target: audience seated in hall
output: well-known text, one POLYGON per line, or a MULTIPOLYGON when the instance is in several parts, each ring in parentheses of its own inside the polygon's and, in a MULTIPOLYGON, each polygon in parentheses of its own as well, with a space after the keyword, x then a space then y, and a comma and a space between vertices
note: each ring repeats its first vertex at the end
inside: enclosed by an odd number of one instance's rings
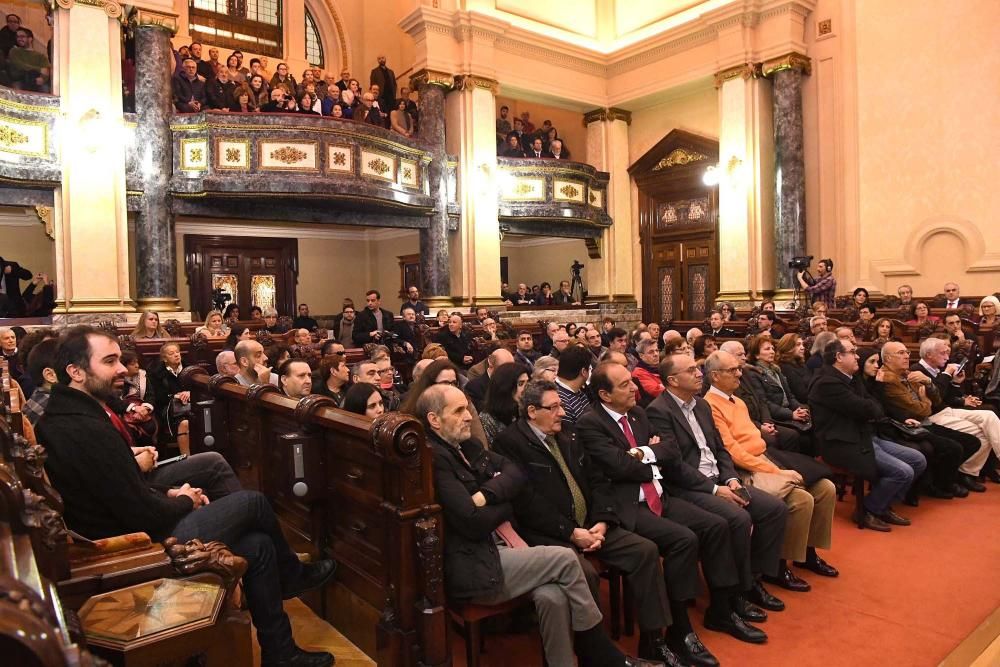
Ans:
MULTIPOLYGON (((524 390, 530 379, 531 367, 512 362, 499 365, 490 377, 479 415, 487 439, 486 443, 491 449, 497 436, 517 419, 519 412, 519 403, 524 390)), ((466 386, 466 396, 470 395, 466 386)))
POLYGON ((382 415, 385 411, 383 398, 376 385, 366 382, 356 382, 346 392, 343 408, 346 411, 366 416, 373 419, 382 415))
POLYGON ((93 540, 133 532, 146 532, 156 541, 172 536, 183 542, 196 538, 204 541, 219 540, 250 563, 244 578, 245 596, 257 634, 263 665, 329 666, 334 657, 325 652, 308 652, 296 647, 281 601, 326 583, 335 574, 335 561, 326 560, 304 566, 287 544, 268 500, 257 492, 241 490, 235 475, 219 454, 203 454, 154 470, 155 451, 131 451, 129 435, 119 415, 111 407, 124 372, 116 339, 110 335, 84 326, 66 331, 61 338, 56 363, 60 383, 52 387, 52 397, 39 424, 39 437, 47 452, 46 471, 65 502, 65 520, 70 528, 93 540))
POLYGON ((366 307, 356 314, 352 336, 355 347, 362 347, 366 344, 382 342, 383 333, 392 331, 394 319, 392 312, 381 307, 381 296, 378 290, 370 290, 365 293, 366 307))
POLYGON ((482 411, 484 402, 491 379, 495 371, 504 364, 513 364, 514 358, 510 351, 501 347, 493 351, 488 355, 485 371, 482 375, 470 380, 464 387, 464 391, 478 411, 482 411))
POLYGON ((471 339, 464 329, 461 314, 453 313, 449 318, 446 328, 441 329, 433 339, 443 347, 452 363, 461 368, 467 368, 473 364, 473 357, 470 351, 471 339))

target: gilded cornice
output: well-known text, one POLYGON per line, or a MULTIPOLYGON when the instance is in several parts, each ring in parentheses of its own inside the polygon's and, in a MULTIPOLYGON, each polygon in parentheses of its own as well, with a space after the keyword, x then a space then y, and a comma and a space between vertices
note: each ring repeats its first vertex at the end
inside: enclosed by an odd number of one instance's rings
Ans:
POLYGON ((139 7, 135 11, 130 18, 130 22, 136 26, 148 26, 160 28, 165 30, 172 34, 176 34, 179 28, 177 15, 172 13, 152 10, 139 7))
POLYGON ((738 78, 746 80, 761 77, 760 63, 743 63, 717 72, 714 76, 716 88, 720 88, 725 82, 738 78))
POLYGON ((631 125, 632 116, 631 112, 617 107, 609 107, 605 108, 598 108, 584 114, 584 124, 588 125, 594 122, 602 121, 607 121, 612 122, 618 120, 624 121, 627 125, 631 125))
POLYGON ((784 55, 764 62, 761 67, 762 75, 766 78, 775 72, 792 69, 797 70, 806 75, 811 75, 811 59, 804 55, 794 52, 784 55))
POLYGON ((71 10, 77 4, 92 6, 103 9, 109 18, 121 19, 123 15, 123 9, 121 5, 114 0, 55 0, 57 6, 66 10, 71 10))
POLYGON ((454 80, 455 90, 459 90, 463 91, 475 89, 476 88, 490 91, 495 97, 499 92, 499 82, 493 79, 476 75, 455 75, 454 80))
POLYGON ((658 171, 668 168, 680 165, 682 166, 690 163, 708 159, 709 157, 696 151, 679 147, 673 150, 653 167, 653 171, 658 171))
POLYGON ((411 88, 416 89, 423 85, 431 85, 440 87, 446 90, 450 90, 455 85, 455 76, 445 72, 427 69, 421 69, 411 75, 409 80, 411 88))
POLYGON ((46 236, 54 240, 54 225, 53 218, 54 212, 52 207, 45 205, 36 205, 35 210, 40 222, 44 224, 46 236))

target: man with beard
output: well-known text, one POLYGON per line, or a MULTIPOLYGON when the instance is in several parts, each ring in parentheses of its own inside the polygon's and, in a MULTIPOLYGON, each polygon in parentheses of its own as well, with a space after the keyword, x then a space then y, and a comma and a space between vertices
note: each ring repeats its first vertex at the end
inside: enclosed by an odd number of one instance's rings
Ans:
POLYGON ((247 387, 257 384, 265 384, 269 383, 277 386, 277 377, 266 364, 268 360, 260 343, 254 340, 243 340, 238 343, 234 350, 235 359, 240 371, 234 377, 240 385, 247 387))
POLYGON ((65 501, 65 521, 70 528, 95 540, 131 532, 146 532, 157 542, 172 536, 183 542, 193 539, 221 541, 250 564, 243 578, 245 596, 256 629, 264 665, 332 666, 333 656, 325 652, 308 652, 296 647, 281 601, 326 583, 335 572, 335 561, 326 560, 303 566, 285 540, 267 498, 257 492, 242 490, 211 500, 201 489, 185 483, 175 488, 154 488, 142 475, 138 463, 127 448, 129 437, 123 421, 109 406, 123 386, 126 373, 117 339, 109 334, 89 327, 75 327, 62 335, 56 357, 58 379, 37 432, 48 453, 46 466, 50 479, 65 501))

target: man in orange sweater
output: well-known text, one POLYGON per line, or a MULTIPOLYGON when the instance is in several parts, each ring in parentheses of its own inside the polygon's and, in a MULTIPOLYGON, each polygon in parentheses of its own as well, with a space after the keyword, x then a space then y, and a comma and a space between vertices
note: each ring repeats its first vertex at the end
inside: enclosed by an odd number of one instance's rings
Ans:
POLYGON ((705 365, 705 371, 711 385, 705 397, 712 409, 713 417, 726 449, 737 467, 749 472, 773 473, 787 478, 796 485, 784 498, 789 511, 779 573, 775 578, 765 576, 765 580, 790 590, 803 592, 810 590, 809 584, 791 572, 786 563, 789 558, 799 566, 824 576, 835 577, 840 573, 817 555, 816 548, 830 549, 832 520, 836 500, 835 487, 829 479, 821 478, 806 489, 801 474, 795 470, 781 468, 768 457, 767 447, 759 431, 752 421, 745 403, 733 394, 739 385, 741 371, 739 361, 730 353, 719 351, 710 355, 705 365))

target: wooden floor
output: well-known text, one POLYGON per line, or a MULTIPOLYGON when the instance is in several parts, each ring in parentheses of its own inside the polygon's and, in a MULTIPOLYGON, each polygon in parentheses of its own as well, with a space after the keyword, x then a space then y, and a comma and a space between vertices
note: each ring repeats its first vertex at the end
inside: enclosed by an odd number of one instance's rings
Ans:
MULTIPOLYGON (((302 648, 308 650, 325 650, 335 655, 337 667, 373 667, 376 663, 335 629, 316 615, 303 603, 296 598, 283 603, 290 620, 296 643, 302 648)), ((259 647, 254 637, 254 667, 259 667, 260 663, 259 647)))

